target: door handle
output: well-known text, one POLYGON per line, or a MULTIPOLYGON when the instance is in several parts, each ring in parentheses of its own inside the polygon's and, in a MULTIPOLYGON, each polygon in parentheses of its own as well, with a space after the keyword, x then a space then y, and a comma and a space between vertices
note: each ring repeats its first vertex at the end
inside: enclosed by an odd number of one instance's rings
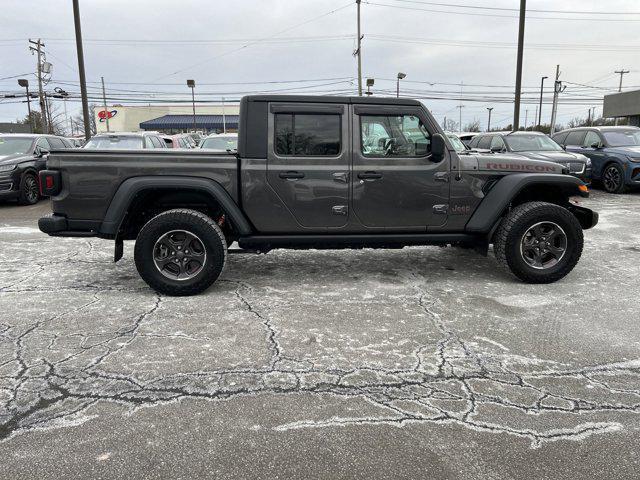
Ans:
POLYGON ((280 172, 279 174, 279 178, 286 179, 300 179, 305 177, 305 174, 301 172, 293 171, 289 171, 285 172, 280 172))
POLYGON ((333 180, 337 182, 346 183, 348 182, 348 173, 346 172, 336 172, 332 174, 333 180))
POLYGON ((364 180, 371 179, 369 180, 380 179, 383 177, 382 173, 371 171, 366 171, 368 172, 360 173, 358 174, 358 178, 364 180))
POLYGON ((434 175, 434 180, 440 182, 448 182, 449 180, 449 173, 447 172, 436 172, 434 175))

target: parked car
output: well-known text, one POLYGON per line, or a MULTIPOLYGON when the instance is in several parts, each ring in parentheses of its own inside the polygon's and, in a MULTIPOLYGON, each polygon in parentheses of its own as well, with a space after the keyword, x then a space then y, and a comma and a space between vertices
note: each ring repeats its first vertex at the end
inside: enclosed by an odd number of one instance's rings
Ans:
POLYGON ((37 203, 40 197, 38 178, 38 173, 45 168, 47 156, 51 150, 69 149, 74 147, 65 138, 49 135, 21 134, 0 134, 0 200, 18 200, 19 204, 28 205, 37 203))
POLYGON ((195 141, 196 146, 199 146, 203 138, 203 136, 201 133, 197 132, 191 132, 186 135, 189 135, 193 141, 194 143, 195 141))
POLYGON ((52 236, 94 236, 115 240, 115 261, 122 257, 124 240, 135 240, 134 260, 141 277, 156 291, 171 295, 191 295, 204 291, 217 279, 226 263, 228 245, 236 241, 243 252, 266 252, 278 248, 396 248, 408 245, 455 244, 475 247, 486 254, 491 243, 499 264, 527 283, 548 283, 562 278, 574 268, 583 250, 583 230, 596 225, 598 214, 569 200, 573 195, 588 196, 588 188, 577 178, 562 173, 564 168, 556 163, 528 159, 523 156, 457 155, 430 112, 418 100, 390 98, 256 95, 241 99, 238 153, 207 151, 196 152, 174 151, 161 157, 140 151, 134 158, 126 152, 97 152, 79 161, 77 152, 52 154, 45 171, 40 173, 44 193, 51 196, 52 215, 39 219, 40 230, 52 236), (364 148, 374 124, 385 130, 384 151, 370 152, 364 148))
POLYGON ((591 159, 593 167, 593 179, 599 182, 608 193, 623 193, 627 188, 640 185, 640 128, 631 126, 621 126, 619 127, 591 127, 568 129, 554 134, 553 139, 569 151, 584 155, 591 159))
POLYGON ((237 150, 238 139, 238 135, 235 133, 228 133, 226 134, 216 134, 210 135, 206 137, 202 140, 200 144, 200 148, 213 150, 224 151, 237 150))
POLYGON ((167 148, 165 141, 161 138, 160 134, 153 132, 121 132, 117 133, 104 133, 95 135, 87 142, 83 148, 87 149, 114 150, 129 150, 146 149, 167 148))
POLYGON ((506 153, 520 155, 533 160, 549 161, 560 164, 568 168, 570 174, 579 178, 587 184, 591 182, 592 171, 591 160, 582 154, 574 152, 567 152, 557 143, 546 135, 540 132, 522 131, 515 132, 494 132, 479 134, 470 141, 470 148, 487 149, 495 153, 506 153))
POLYGON ((454 134, 466 145, 469 146, 472 139, 480 133, 477 132, 458 132, 454 134))
POLYGON ((162 138, 166 144, 168 148, 176 148, 189 149, 194 148, 195 143, 189 135, 185 134, 176 134, 174 135, 162 135, 161 139, 162 138))

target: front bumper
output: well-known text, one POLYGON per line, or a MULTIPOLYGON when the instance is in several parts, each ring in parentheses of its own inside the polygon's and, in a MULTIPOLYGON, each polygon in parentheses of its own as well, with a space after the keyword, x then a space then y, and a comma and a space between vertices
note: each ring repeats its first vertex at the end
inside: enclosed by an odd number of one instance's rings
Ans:
POLYGON ((18 197, 19 193, 19 181, 17 182, 13 175, 2 175, 0 178, 0 200, 13 199, 18 197))
POLYGON ((590 209, 573 204, 571 204, 568 209, 569 209, 579 222, 583 229, 588 229, 592 228, 597 225, 599 218, 599 214, 596 212, 590 209))

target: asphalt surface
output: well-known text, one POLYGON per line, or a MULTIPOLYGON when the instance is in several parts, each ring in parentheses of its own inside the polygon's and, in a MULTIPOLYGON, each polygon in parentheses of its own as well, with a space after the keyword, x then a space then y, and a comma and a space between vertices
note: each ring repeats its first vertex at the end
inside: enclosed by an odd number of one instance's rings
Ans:
POLYGON ((495 259, 463 250, 433 247, 385 251, 277 251, 264 256, 232 255, 220 281, 204 294, 193 298, 158 297, 138 276, 132 260, 132 245, 126 244, 124 260, 112 264, 113 243, 96 239, 53 239, 37 232, 36 219, 49 209, 45 201, 34 207, 0 206, 0 478, 346 478, 513 479, 638 478, 640 434, 640 193, 615 196, 597 192, 585 203, 600 212, 600 225, 585 233, 585 251, 575 271, 555 285, 526 286, 498 269, 495 259))

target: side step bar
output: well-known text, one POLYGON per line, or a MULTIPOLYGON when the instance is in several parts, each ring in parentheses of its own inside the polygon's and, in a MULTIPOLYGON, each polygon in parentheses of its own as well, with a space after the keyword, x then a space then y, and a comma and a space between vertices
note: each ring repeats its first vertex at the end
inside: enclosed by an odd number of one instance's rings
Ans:
POLYGON ((238 244, 242 249, 263 251, 279 248, 287 248, 291 249, 302 248, 333 249, 348 248, 399 248, 412 245, 444 245, 452 243, 477 243, 482 237, 478 235, 473 235, 461 233, 447 234, 430 233, 426 234, 396 234, 389 233, 374 235, 370 234, 358 235, 333 234, 321 235, 276 235, 243 237, 238 240, 238 244))

